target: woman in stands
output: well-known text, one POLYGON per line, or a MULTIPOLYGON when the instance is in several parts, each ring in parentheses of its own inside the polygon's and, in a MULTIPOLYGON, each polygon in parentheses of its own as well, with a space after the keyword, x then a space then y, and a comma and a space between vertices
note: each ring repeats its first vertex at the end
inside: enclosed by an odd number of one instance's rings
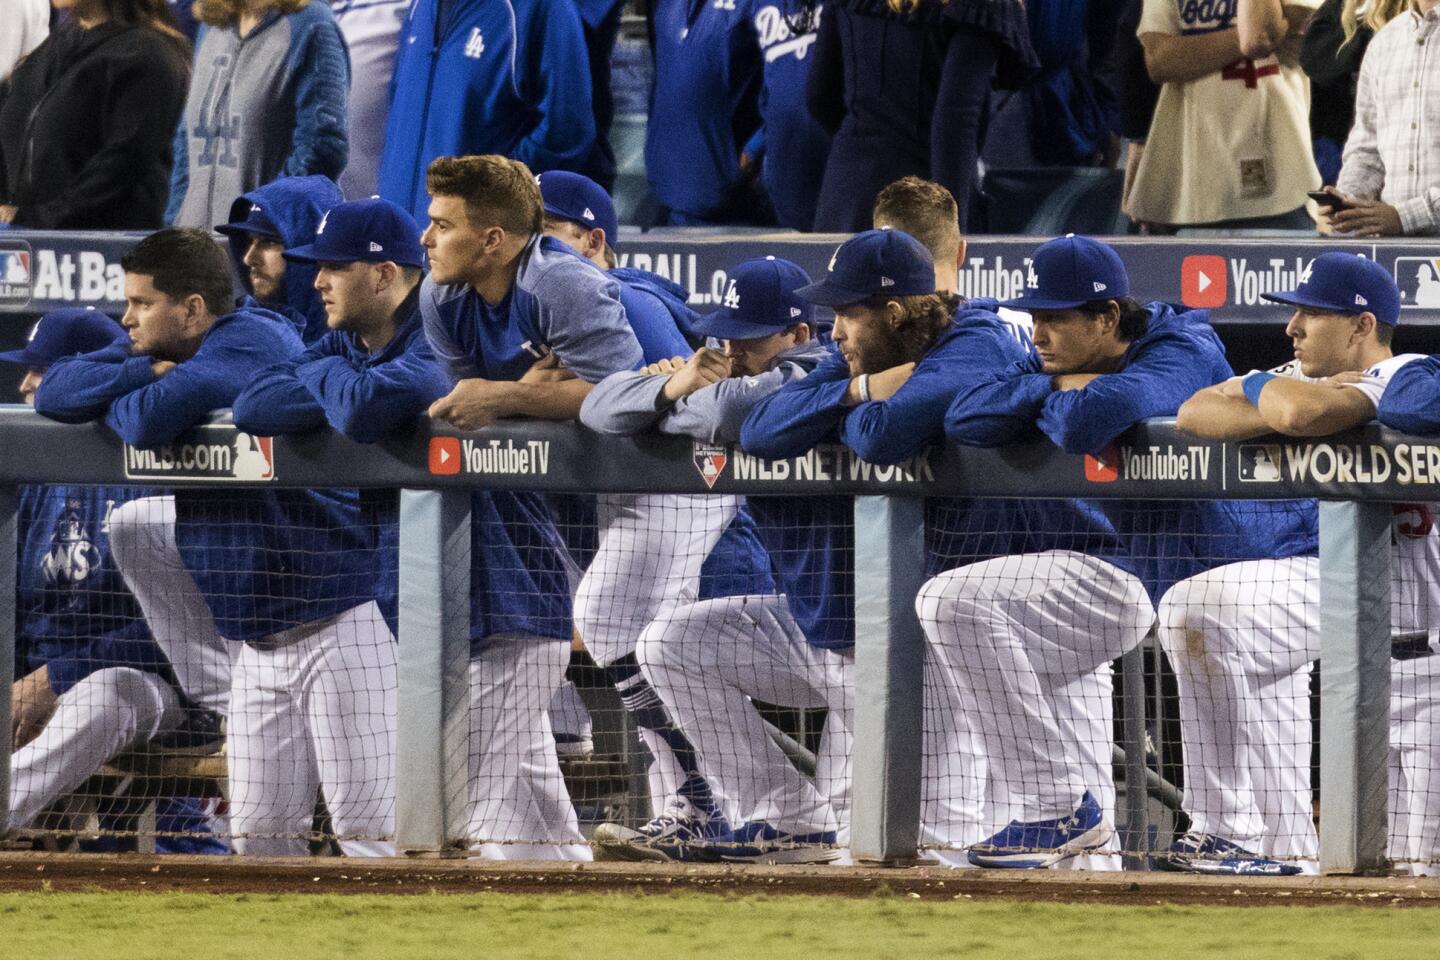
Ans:
POLYGON ((174 132, 175 166, 165 220, 177 226, 204 228, 227 222, 234 199, 279 177, 318 174, 338 179, 348 160, 347 109, 351 70, 344 41, 329 5, 321 0, 197 0, 193 10, 203 25, 198 35, 194 70, 180 128, 174 132))
POLYGON ((875 195, 883 186, 903 176, 914 175, 940 183, 957 198, 962 226, 975 177, 980 119, 993 81, 1003 86, 1019 85, 1038 65, 1030 43, 1025 9, 1021 0, 831 0, 825 3, 808 84, 809 110, 823 126, 835 133, 821 188, 814 230, 849 233, 868 228, 875 195))
POLYGON ((189 46, 175 26, 164 0, 51 0, 56 9, 69 12, 68 21, 16 67, 7 86, 0 86, 0 222, 41 229, 151 229, 161 226, 171 168, 171 142, 185 96, 189 73, 189 46))

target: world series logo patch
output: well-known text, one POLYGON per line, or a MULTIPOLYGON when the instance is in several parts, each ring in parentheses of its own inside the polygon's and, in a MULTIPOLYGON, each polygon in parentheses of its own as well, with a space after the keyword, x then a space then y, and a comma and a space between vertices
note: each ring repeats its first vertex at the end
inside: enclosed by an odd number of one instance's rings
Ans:
POLYGON ((728 449, 723 446, 694 442, 692 458, 697 470, 705 481, 708 488, 712 489, 722 474, 728 462, 728 449))

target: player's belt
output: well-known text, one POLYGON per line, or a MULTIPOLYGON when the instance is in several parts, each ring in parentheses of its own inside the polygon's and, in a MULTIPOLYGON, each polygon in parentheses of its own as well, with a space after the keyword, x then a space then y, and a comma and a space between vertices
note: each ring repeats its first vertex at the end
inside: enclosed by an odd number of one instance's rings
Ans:
POLYGON ((1428 657, 1435 653, 1430 641, 1430 636, 1428 632, 1421 631, 1393 635, 1391 643, 1391 649, 1392 659, 1398 661, 1418 659, 1428 657))
POLYGON ((311 621, 271 634, 245 641, 250 646, 260 651, 269 652, 285 648, 305 640, 321 629, 334 623, 342 616, 338 614, 311 621))

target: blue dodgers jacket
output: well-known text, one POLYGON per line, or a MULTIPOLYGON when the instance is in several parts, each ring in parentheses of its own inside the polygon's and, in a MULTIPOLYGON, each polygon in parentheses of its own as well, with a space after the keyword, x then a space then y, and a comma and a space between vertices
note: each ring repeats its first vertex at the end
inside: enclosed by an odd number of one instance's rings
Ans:
POLYGON ((17 657, 21 676, 47 665, 51 687, 59 695, 88 675, 104 668, 125 667, 156 674, 174 684, 171 668, 151 636, 139 608, 114 563, 108 541, 108 524, 112 508, 147 493, 133 488, 24 485, 19 490, 19 560, 17 606, 17 657))
POLYGON ((1430 356, 1406 364, 1394 372, 1382 396, 1377 413, 1377 419, 1386 426, 1408 433, 1420 435, 1432 435, 1440 432, 1440 357, 1430 356))
MULTIPOLYGON (((275 225, 286 249, 313 242, 318 227, 329 210, 345 201, 338 186, 328 176, 312 175, 279 179, 240 196, 232 205, 228 222, 243 220, 252 207, 258 207, 275 225)), ((286 261, 283 304, 265 303, 264 307, 291 317, 307 346, 319 339, 327 330, 324 307, 314 283, 318 269, 316 264, 286 261)), ((243 235, 227 237, 236 274, 243 280, 247 292, 253 294, 248 272, 242 261, 251 237, 243 235)))
MULTIPOLYGON (((251 642, 290 628, 344 612, 372 599, 375 574, 375 532, 362 524, 355 492, 343 490, 181 490, 176 493, 176 538, 180 554, 210 608, 221 636, 251 642)), ((132 356, 122 341, 95 353, 59 360, 49 370, 35 401, 38 412, 71 422, 95 418, 108 405, 105 420, 129 445, 151 447, 172 443, 214 409, 227 407, 260 372, 304 348, 289 319, 265 310, 243 308, 216 320, 195 355, 158 379, 151 370, 151 357, 132 356)), ((243 433, 236 440, 254 451, 253 438, 243 433)))
POLYGON ((744 3, 727 0, 658 0, 653 9, 653 49, 655 73, 645 144, 645 168, 653 192, 668 209, 702 220, 723 214, 735 196, 740 180, 739 158, 743 146, 759 126, 758 97, 761 80, 761 57, 744 3))
POLYGON ((620 284, 620 299, 633 332, 640 344, 646 364, 677 356, 688 356, 693 352, 688 340, 698 316, 686 303, 688 294, 683 287, 657 275, 633 268, 618 268, 608 274, 620 284))
POLYGON ((379 192, 423 221, 428 204, 424 172, 437 156, 499 153, 523 161, 536 174, 552 169, 581 170, 593 150, 596 136, 591 106, 589 61, 579 14, 572 3, 543 0, 414 0, 402 35, 394 69, 384 151, 380 165, 379 192))
MULTIPOLYGON (((963 445, 993 447, 1040 433, 1068 452, 1101 455, 1130 427, 1147 418, 1174 416, 1180 405, 1197 391, 1234 375, 1205 310, 1177 313, 1169 304, 1151 303, 1146 331, 1129 345, 1116 372, 1102 375, 1081 390, 1055 391, 1034 348, 1023 361, 962 389, 946 415, 946 436, 963 445)), ((1158 503, 1127 501, 1048 501, 1045 519, 1031 519, 1028 550, 1073 549, 1103 557, 1138 575, 1154 599, 1180 580, 1232 561, 1310 554, 1317 547, 1314 511, 1303 502, 1181 501, 1158 503), (1120 538, 1113 552, 1109 532, 1099 513, 1120 538)))

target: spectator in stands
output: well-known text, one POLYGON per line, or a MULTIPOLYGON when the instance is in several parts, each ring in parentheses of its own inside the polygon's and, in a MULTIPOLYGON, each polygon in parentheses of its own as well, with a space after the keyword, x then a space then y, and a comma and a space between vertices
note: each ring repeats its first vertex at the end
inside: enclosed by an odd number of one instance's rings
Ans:
POLYGON ((664 222, 680 225, 768 222, 756 181, 759 170, 749 163, 742 170, 742 151, 761 123, 758 106, 762 63, 745 2, 694 3, 687 0, 657 0, 650 10, 654 76, 646 133, 645 160, 647 179, 664 212, 664 222))
POLYGON ((179 117, 188 75, 188 45, 175 27, 163 0, 57 0, 56 7, 72 9, 73 21, 49 37, 14 72, 0 98, 0 223, 40 229, 151 229, 161 225, 171 164, 168 143, 179 117))
POLYGON ((3 4, 6 29, 0 36, 0 81, 6 79, 17 64, 44 41, 50 32, 50 4, 45 0, 4 0, 3 4))
POLYGON ((1415 0, 1404 13, 1399 13, 1376 32, 1368 47, 1360 71, 1355 107, 1355 122, 1345 146, 1342 170, 1333 190, 1344 202, 1344 208, 1321 218, 1321 231, 1359 237, 1435 234, 1440 228, 1440 154, 1433 148, 1440 124, 1430 110, 1430 95, 1440 89, 1434 65, 1428 60, 1429 41, 1440 16, 1438 0, 1415 0))
POLYGON ((1308 82, 1298 64, 1299 45, 1305 24, 1321 0, 1235 0, 1235 4, 1199 4, 1173 0, 1145 0, 1139 31, 1150 77, 1163 85, 1149 135, 1130 190, 1128 214, 1139 222, 1163 226, 1307 229, 1306 193, 1321 186, 1310 144, 1308 82))
MULTIPOLYGON (((175 493, 175 542, 223 637, 241 643, 235 660, 229 708, 228 756, 231 820, 237 851, 258 854, 304 853, 318 787, 324 798, 342 849, 350 855, 391 855, 394 824, 394 640, 374 599, 376 533, 362 524, 354 492, 319 489, 241 490, 186 490, 175 493)), ((123 257, 130 340, 53 365, 36 395, 37 411, 65 422, 104 419, 126 444, 141 449, 171 444, 216 409, 228 406, 264 369, 304 349, 291 322, 278 314, 247 305, 233 310, 229 259, 204 230, 169 229, 148 236, 123 257)), ((248 461, 253 478, 273 469, 266 445, 239 431, 229 441, 248 461)), ((146 595, 165 594, 172 584, 149 582, 125 569, 125 576, 146 610, 146 595)), ((239 455, 231 472, 245 475, 239 455)))
POLYGON ((554 169, 579 170, 591 159, 596 137, 591 102, 590 73, 580 15, 569 0, 518 0, 500 5, 475 0, 417 0, 413 3, 394 67, 393 91, 380 170, 379 193, 421 219, 427 204, 425 173, 434 158, 453 155, 498 154, 518 159, 536 172, 554 169))
POLYGON ((1036 66, 1023 4, 1017 0, 842 0, 824 7, 807 87, 810 112, 834 136, 819 196, 814 230, 847 233, 867 226, 875 196, 884 185, 907 174, 924 177, 944 185, 956 199, 963 226, 977 171, 978 130, 993 81, 1010 86, 1023 80, 1036 66))
POLYGON ((204 25, 199 33, 193 74, 181 124, 174 134, 174 169, 165 220, 178 226, 208 228, 227 219, 234 198, 281 176, 323 175, 337 180, 348 158, 347 115, 350 69, 344 41, 327 3, 310 0, 197 0, 195 11, 204 25))
POLYGON ((614 189, 616 170, 616 158, 609 139, 615 113, 611 63, 620 30, 625 4, 624 0, 575 0, 581 20, 589 64, 595 132, 595 143, 590 159, 579 170, 601 185, 607 192, 614 189))
POLYGON ((1139 41, 1137 31, 1145 0, 1124 0, 1124 8, 1118 20, 1115 49, 1116 65, 1116 86, 1119 99, 1119 134, 1126 143, 1121 208, 1129 211, 1129 195, 1151 125, 1160 89, 1151 79, 1146 69, 1144 48, 1139 41))
POLYGON ((409 4, 408 0, 330 0, 332 10, 348 50, 351 64, 351 84, 347 110, 349 149, 348 160, 338 182, 346 196, 356 198, 374 197, 378 190, 380 163, 384 148, 393 69, 409 4))
POLYGON ((1365 50, 1375 31, 1408 6, 1408 0, 1325 0, 1306 29, 1299 62, 1311 81, 1311 127, 1316 159, 1325 184, 1334 184, 1340 172, 1343 148, 1353 124, 1357 84, 1365 50))
POLYGON ((305 261, 287 261, 282 251, 312 242, 328 211, 345 201, 342 192, 328 177, 314 176, 281 178, 240 196, 231 204, 228 222, 214 226, 216 231, 227 236, 236 273, 253 299, 253 303, 290 317, 307 346, 320 338, 326 331, 326 311, 315 286, 315 266, 305 261))
MULTIPOLYGON (((20 488, 16 658, 20 676, 12 688, 11 721, 14 736, 9 806, 11 828, 27 827, 51 803, 80 786, 116 755, 133 749, 201 752, 218 748, 221 733, 216 715, 191 707, 179 689, 170 666, 155 643, 110 554, 107 533, 111 508, 133 499, 139 491, 131 488, 27 485, 20 488)), ((99 350, 126 338, 122 327, 103 313, 81 308, 64 308, 43 315, 23 349, 0 355, 0 361, 20 363, 26 370, 18 391, 30 404, 50 365, 63 357, 99 350)), ((157 827, 160 852, 223 853, 227 848, 209 838, 209 824, 193 803, 161 800, 157 827)))

